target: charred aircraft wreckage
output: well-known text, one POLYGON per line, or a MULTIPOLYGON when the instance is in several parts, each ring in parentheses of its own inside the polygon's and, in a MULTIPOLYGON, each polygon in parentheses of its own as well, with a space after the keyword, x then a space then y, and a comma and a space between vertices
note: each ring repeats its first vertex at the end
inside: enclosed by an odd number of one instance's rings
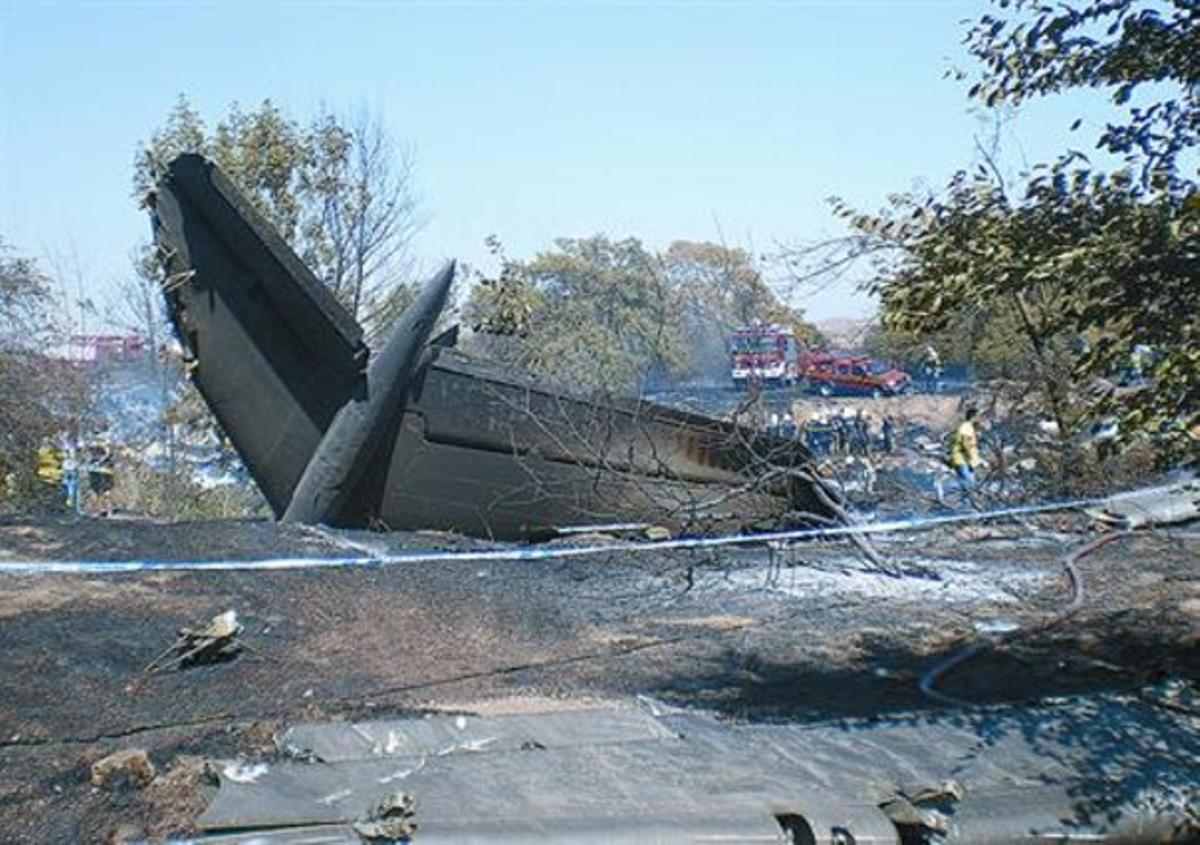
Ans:
POLYGON ((452 262, 438 272, 397 320, 381 350, 368 349, 361 327, 211 161, 189 153, 175 158, 148 199, 170 318, 185 349, 192 379, 280 520, 346 527, 381 525, 393 529, 439 529, 504 540, 552 535, 556 527, 650 520, 675 532, 737 530, 828 517, 835 505, 804 469, 810 458, 801 445, 728 422, 643 402, 600 402, 565 394, 533 377, 468 358, 455 349, 457 326, 434 335, 454 278, 452 262))

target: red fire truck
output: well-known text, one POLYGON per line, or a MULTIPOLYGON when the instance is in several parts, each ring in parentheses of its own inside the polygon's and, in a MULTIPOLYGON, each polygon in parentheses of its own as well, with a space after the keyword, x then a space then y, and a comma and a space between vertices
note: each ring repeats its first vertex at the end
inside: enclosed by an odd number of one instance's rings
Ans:
POLYGON ((796 340, 791 330, 777 325, 761 325, 737 329, 730 338, 731 374, 735 388, 744 389, 752 382, 758 382, 766 386, 777 386, 793 384, 797 349, 796 340))

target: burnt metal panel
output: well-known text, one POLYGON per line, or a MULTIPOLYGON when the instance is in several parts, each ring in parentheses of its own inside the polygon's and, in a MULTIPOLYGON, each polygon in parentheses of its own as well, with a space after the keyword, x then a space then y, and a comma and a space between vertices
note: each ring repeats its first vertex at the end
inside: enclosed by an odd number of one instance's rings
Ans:
POLYGON ((328 763, 385 758, 428 757, 474 749, 488 753, 634 742, 666 741, 678 738, 676 732, 643 709, 596 707, 576 710, 531 714, 520 713, 482 717, 463 715, 416 719, 409 718, 352 723, 319 723, 299 724, 287 729, 278 739, 279 744, 291 754, 328 763))
MULTIPOLYGON (((693 748, 686 738, 659 731, 614 737, 605 723, 620 717, 590 710, 587 719, 555 714, 528 717, 518 731, 494 718, 469 719, 461 730, 462 717, 433 717, 410 727, 399 721, 388 725, 397 743, 413 749, 405 755, 370 754, 336 762, 284 763, 270 767, 250 785, 225 781, 199 823, 202 830, 267 829, 289 825, 335 824, 356 819, 384 795, 400 790, 416 797, 419 841, 439 836, 453 842, 500 841, 607 843, 662 842, 785 843, 785 836, 776 815, 807 814, 826 831, 839 827, 853 833, 856 843, 897 843, 896 829, 875 805, 810 785, 801 768, 778 758, 750 756, 737 750, 736 739, 719 752, 693 748), (559 740, 542 746, 536 739, 542 732, 559 740), (449 743, 433 747, 428 740, 443 735, 449 743), (514 745, 510 740, 525 733, 531 741, 514 745), (563 734, 559 722, 571 722, 571 734, 563 734)), ((379 732, 386 749, 387 730, 379 732)))
POLYGON ((297 727, 282 737, 304 760, 273 761, 252 784, 225 780, 198 823, 202 830, 238 830, 227 842, 280 831, 280 841, 300 841, 309 826, 350 823, 386 794, 402 791, 414 797, 418 841, 623 843, 632 842, 739 842, 890 843, 900 841, 898 829, 879 807, 899 797, 930 791, 955 795, 938 806, 944 833, 914 825, 903 840, 984 843, 1083 841, 1160 842, 1184 831, 1196 786, 1196 733, 1187 716, 1153 707, 1133 696, 1106 694, 1039 704, 810 724, 736 724, 695 712, 639 717, 619 708, 501 717, 447 715, 360 724, 297 727), (803 818, 811 839, 783 840, 780 817, 803 818))
POLYGON ((775 525, 782 514, 794 511, 823 514, 827 511, 807 484, 781 475, 757 484, 770 471, 804 467, 810 456, 798 442, 753 432, 724 421, 637 401, 598 402, 556 391, 530 376, 506 371, 446 349, 438 349, 416 384, 395 442, 389 479, 406 479, 385 489, 381 517, 393 528, 434 527, 499 537, 538 535, 551 525, 609 522, 632 518, 656 522, 682 532, 742 529, 775 525))
MULTIPOLYGON (((647 475, 616 468, 548 458, 534 451, 516 454, 502 439, 484 446, 477 442, 466 444, 429 435, 422 411, 429 406, 421 401, 406 411, 396 440, 388 477, 395 480, 385 490, 380 517, 392 528, 434 528, 496 538, 541 536, 552 526, 615 522, 627 519, 650 520, 678 531, 733 530, 770 523, 791 506, 791 500, 777 492, 750 489, 733 496, 730 481, 694 481, 662 475, 647 475)), ((749 481, 742 475, 739 485, 749 481)))
POLYGON ((796 444, 755 434, 715 419, 682 414, 648 402, 597 402, 551 390, 528 379, 499 374, 453 352, 441 350, 414 409, 424 416, 427 437, 437 442, 513 454, 535 453, 547 460, 701 482, 743 483, 752 455, 760 455, 763 461, 798 464, 807 456, 796 444))

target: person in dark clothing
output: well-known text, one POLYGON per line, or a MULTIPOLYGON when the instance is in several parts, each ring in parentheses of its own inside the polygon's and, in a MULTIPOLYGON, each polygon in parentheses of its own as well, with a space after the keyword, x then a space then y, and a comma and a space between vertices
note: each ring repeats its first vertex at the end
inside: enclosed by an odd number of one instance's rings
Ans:
POLYGON ((883 449, 885 453, 889 454, 893 452, 895 448, 896 432, 895 422, 890 415, 884 417, 882 425, 883 449))
POLYGON ((847 453, 848 437, 848 428, 847 421, 842 415, 837 415, 832 419, 833 431, 833 452, 838 455, 843 455, 847 453))
POLYGON ((868 456, 870 452, 869 425, 865 414, 860 408, 854 417, 851 421, 853 433, 854 449, 855 453, 864 457, 868 456))

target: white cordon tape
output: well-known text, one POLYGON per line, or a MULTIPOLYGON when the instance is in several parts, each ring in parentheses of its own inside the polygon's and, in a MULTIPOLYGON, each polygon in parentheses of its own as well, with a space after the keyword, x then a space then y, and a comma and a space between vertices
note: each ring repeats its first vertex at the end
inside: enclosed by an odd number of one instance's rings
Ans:
POLYGON ((708 537, 689 537, 657 541, 621 542, 599 545, 555 547, 526 546, 468 551, 446 551, 432 550, 352 557, 298 557, 251 560, 173 561, 149 560, 113 561, 0 561, 0 574, 120 574, 151 571, 217 571, 376 567, 405 564, 472 561, 482 562, 533 561, 570 558, 618 552, 642 553, 840 537, 855 534, 882 534, 920 530, 946 525, 990 520, 1100 506, 1108 499, 1081 499, 1069 501, 1029 505, 928 517, 902 519, 856 525, 708 537))

